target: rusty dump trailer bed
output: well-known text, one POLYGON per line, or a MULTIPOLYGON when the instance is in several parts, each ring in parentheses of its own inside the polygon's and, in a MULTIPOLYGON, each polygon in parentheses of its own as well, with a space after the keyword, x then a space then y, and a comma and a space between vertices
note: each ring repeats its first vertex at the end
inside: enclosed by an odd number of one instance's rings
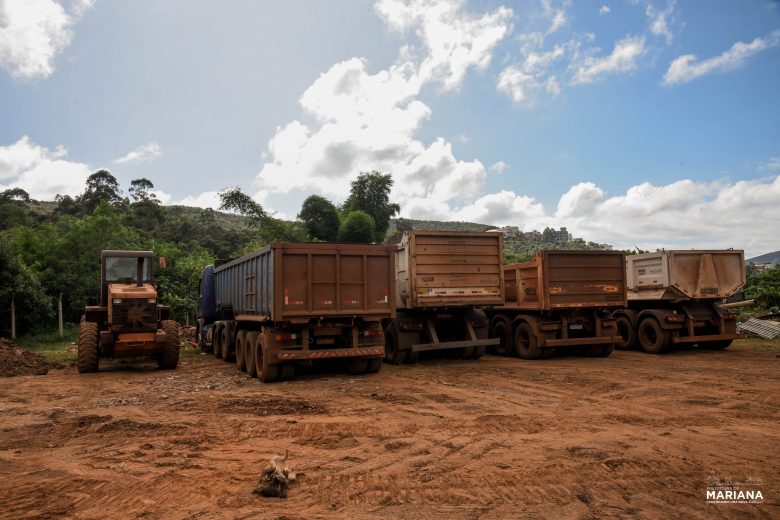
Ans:
POLYGON ((384 353, 384 342, 381 322, 395 317, 394 266, 393 252, 389 246, 375 245, 320 243, 273 243, 261 249, 216 267, 207 267, 202 278, 198 328, 202 344, 227 361, 234 354, 238 368, 266 382, 293 377, 295 363, 324 359, 351 358, 350 370, 354 373, 379 370, 384 353))
POLYGON ((489 310, 491 337, 498 339, 497 354, 516 354, 526 359, 534 359, 548 356, 554 348, 585 347, 590 355, 608 356, 620 338, 611 311, 626 306, 626 281, 624 265, 625 253, 610 251, 555 250, 538 252, 532 261, 503 266, 506 304, 489 310))
POLYGON ((496 232, 469 233, 417 230, 405 232, 396 252, 396 304, 398 309, 396 319, 385 321, 386 347, 386 360, 391 363, 412 362, 422 350, 456 349, 457 355, 465 358, 482 356, 486 346, 497 343, 487 337, 487 319, 481 307, 504 304, 504 297, 501 268, 503 257, 503 234, 496 232))
POLYGON ((615 314, 622 339, 618 348, 632 348, 637 344, 648 353, 659 353, 675 345, 685 343, 695 343, 705 348, 720 349, 728 347, 733 339, 743 337, 736 331, 736 315, 720 307, 722 300, 736 293, 745 283, 744 251, 739 250, 663 250, 652 253, 626 256, 626 265, 628 289, 628 305, 626 309, 615 314))

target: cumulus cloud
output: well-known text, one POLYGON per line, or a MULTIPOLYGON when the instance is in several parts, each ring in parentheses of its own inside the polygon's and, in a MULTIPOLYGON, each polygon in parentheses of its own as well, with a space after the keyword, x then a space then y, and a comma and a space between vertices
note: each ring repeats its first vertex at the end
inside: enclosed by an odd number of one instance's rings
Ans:
POLYGON ((344 199, 349 192, 350 182, 360 171, 378 170, 392 174, 395 180, 394 197, 402 203, 425 199, 430 207, 449 207, 450 201, 468 199, 481 190, 487 173, 482 162, 458 160, 454 155, 451 143, 440 137, 427 144, 415 137, 417 130, 431 115, 431 109, 418 98, 423 87, 432 83, 446 90, 457 90, 469 69, 483 69, 489 64, 495 47, 510 31, 511 10, 499 8, 482 15, 474 15, 465 11, 463 1, 450 2, 379 0, 375 9, 391 30, 413 33, 420 40, 421 48, 406 46, 400 49, 397 61, 387 68, 372 73, 366 60, 356 57, 337 63, 323 73, 308 87, 299 100, 302 108, 315 121, 311 125, 296 120, 278 128, 267 147, 265 161, 256 179, 258 188, 272 192, 288 193, 295 189, 320 192, 337 199, 344 199))
POLYGON ((780 172, 780 157, 771 157, 767 163, 758 166, 758 171, 763 172, 780 172))
POLYGON ((193 196, 187 196, 180 200, 176 201, 172 201, 170 196, 168 200, 170 204, 177 205, 190 206, 204 208, 219 209, 221 202, 218 191, 209 191, 193 196))
POLYGON ((637 69, 637 61, 645 52, 645 37, 626 37, 616 43, 611 54, 599 58, 591 56, 587 56, 580 65, 575 67, 576 71, 572 82, 573 84, 594 83, 607 74, 616 74, 632 72, 637 69))
POLYGON ((646 14, 649 19, 650 29, 651 33, 665 39, 667 44, 672 44, 673 36, 670 25, 673 20, 674 14, 675 0, 669 0, 665 9, 661 10, 656 9, 652 4, 648 4, 646 10, 646 14))
POLYGON ((92 172, 87 164, 68 160, 66 149, 61 145, 52 150, 32 142, 28 136, 24 136, 14 144, 0 147, 0 190, 20 188, 28 192, 33 199, 42 200, 52 200, 57 194, 74 196, 82 192, 87 178, 92 172))
POLYGON ((602 5, 598 11, 600 15, 605 15, 610 13, 611 11, 610 7, 606 5, 602 5))
POLYGON ((714 72, 724 72, 733 70, 743 65, 746 59, 765 50, 775 47, 780 43, 780 29, 774 31, 765 37, 757 37, 751 43, 736 42, 730 49, 719 55, 703 61, 698 61, 696 56, 692 54, 683 55, 675 59, 670 65, 663 78, 663 84, 670 85, 685 83, 714 72))
POLYGON ((54 64, 55 58, 70 44, 73 34, 71 29, 92 5, 94 0, 77 0, 71 3, 70 13, 59 3, 52 0, 3 0, 0 4, 0 66, 8 71, 12 77, 23 80, 28 80, 49 77, 55 71, 54 64))
POLYGON ((118 164, 130 164, 153 161, 162 155, 162 150, 159 144, 155 142, 153 142, 138 147, 125 155, 113 161, 118 164))
POLYGON ((503 173, 509 166, 506 162, 502 161, 499 161, 490 166, 490 170, 499 174, 503 173))

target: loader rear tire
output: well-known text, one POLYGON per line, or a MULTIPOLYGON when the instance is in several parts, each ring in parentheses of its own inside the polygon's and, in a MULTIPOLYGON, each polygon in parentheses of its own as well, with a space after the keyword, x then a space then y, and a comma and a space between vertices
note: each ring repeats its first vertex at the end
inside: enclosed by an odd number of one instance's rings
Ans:
POLYGON ((238 370, 242 372, 246 372, 246 365, 245 352, 247 335, 247 331, 243 330, 238 332, 236 342, 236 347, 235 358, 238 370))
POLYGON ((83 317, 79 325, 78 344, 78 369, 79 373, 97 372, 99 364, 98 339, 98 329, 96 323, 84 321, 83 317))
POLYGON ((637 332, 628 317, 624 316, 619 316, 616 320, 616 326, 619 334, 622 338, 622 341, 616 344, 615 347, 621 350, 631 350, 635 348, 637 340, 637 332))
POLYGON ((174 321, 170 320, 165 320, 161 322, 161 327, 166 336, 166 340, 163 346, 157 355, 158 367, 162 370, 171 370, 176 369, 179 360, 180 348, 180 332, 178 324, 174 321))
POLYGON ((639 325, 637 332, 638 340, 639 344, 643 351, 653 354, 660 354, 670 346, 671 342, 671 333, 661 328, 661 326, 655 318, 645 318, 639 325))
POLYGON ((246 373, 253 378, 257 377, 256 364, 256 344, 258 340, 258 331, 249 331, 245 339, 245 346, 244 353, 246 373))

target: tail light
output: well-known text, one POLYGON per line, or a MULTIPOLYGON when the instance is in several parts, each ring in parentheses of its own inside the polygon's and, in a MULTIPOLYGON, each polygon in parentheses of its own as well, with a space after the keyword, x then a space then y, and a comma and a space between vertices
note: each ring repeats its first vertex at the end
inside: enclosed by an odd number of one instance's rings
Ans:
POLYGON ((665 317, 665 321, 671 323, 683 323, 687 320, 685 316, 675 315, 668 315, 666 316, 665 317))
POLYGON ((296 340, 297 336, 296 334, 276 334, 275 337, 275 341, 280 342, 288 341, 292 341, 296 340))

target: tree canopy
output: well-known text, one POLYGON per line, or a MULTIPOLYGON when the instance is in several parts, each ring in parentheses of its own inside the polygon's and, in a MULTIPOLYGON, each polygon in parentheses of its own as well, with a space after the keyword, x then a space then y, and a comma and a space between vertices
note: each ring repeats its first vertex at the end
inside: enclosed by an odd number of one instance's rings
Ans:
POLYGON ((304 200, 300 213, 298 214, 298 218, 303 221, 310 238, 314 240, 327 241, 333 241, 337 240, 340 223, 339 214, 336 206, 324 197, 316 195, 311 195, 304 200))
POLYGON ((390 203, 390 194, 393 184, 393 180, 391 174, 383 174, 376 171, 369 172, 361 172, 356 180, 352 181, 350 195, 345 202, 343 208, 345 217, 352 211, 363 211, 372 217, 375 227, 374 241, 381 242, 385 240, 385 236, 390 224, 390 219, 400 211, 400 206, 396 203, 390 203))
POLYGON ((375 224, 373 218, 366 212, 359 210, 349 212, 342 222, 338 232, 338 241, 341 242, 367 243, 371 243, 376 235, 375 224))

